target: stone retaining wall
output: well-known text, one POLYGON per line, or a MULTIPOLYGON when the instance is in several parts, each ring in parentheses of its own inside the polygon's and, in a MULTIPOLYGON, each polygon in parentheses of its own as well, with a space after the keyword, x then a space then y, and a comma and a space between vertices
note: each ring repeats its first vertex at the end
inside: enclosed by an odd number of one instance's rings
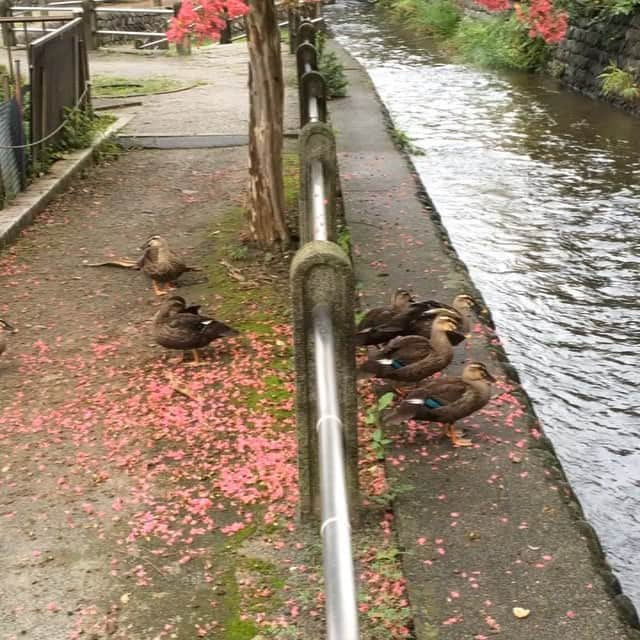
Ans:
POLYGON ((582 17, 574 20, 570 26, 565 40, 557 47, 550 68, 553 74, 565 84, 576 90, 588 95, 609 101, 636 114, 640 116, 640 100, 636 100, 633 105, 618 98, 607 98, 602 91, 602 80, 598 77, 612 61, 620 68, 633 70, 636 82, 640 85, 640 10, 629 15, 609 17, 605 20, 592 17, 582 17))
MULTIPOLYGON (((123 8, 122 12, 116 13, 97 13, 97 30, 104 30, 151 32, 163 33, 167 30, 169 21, 172 16, 168 14, 152 14, 126 13, 123 8)), ((159 38, 153 37, 146 38, 142 36, 112 36, 98 35, 100 45, 121 42, 139 41, 143 43, 159 38)))

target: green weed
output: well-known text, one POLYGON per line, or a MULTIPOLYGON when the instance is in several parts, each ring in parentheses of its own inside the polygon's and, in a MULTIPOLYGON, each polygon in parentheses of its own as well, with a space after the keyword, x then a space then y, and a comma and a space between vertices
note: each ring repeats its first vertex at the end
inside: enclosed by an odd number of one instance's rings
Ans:
POLYGON ((604 72, 598 76, 602 81, 602 87, 603 93, 607 96, 617 96, 628 102, 632 102, 636 100, 640 97, 640 86, 635 80, 635 76, 636 72, 631 68, 626 70, 619 68, 612 60, 604 72))

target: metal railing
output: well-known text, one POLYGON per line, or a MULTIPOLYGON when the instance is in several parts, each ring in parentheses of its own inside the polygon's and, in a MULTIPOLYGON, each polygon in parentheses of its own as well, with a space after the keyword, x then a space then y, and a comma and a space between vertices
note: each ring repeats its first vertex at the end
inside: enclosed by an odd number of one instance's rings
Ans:
MULTIPOLYGON (((319 482, 321 535, 323 551, 327 636, 328 640, 357 640, 359 636, 358 615, 351 536, 349 501, 348 472, 357 474, 357 470, 347 468, 355 462, 345 452, 346 433, 345 414, 350 412, 341 396, 338 371, 338 355, 334 330, 336 300, 317 301, 310 310, 313 351, 313 372, 315 396, 315 430, 317 437, 317 459, 319 482)), ((316 137, 308 146, 318 149, 318 140, 329 137, 327 151, 301 159, 301 188, 304 192, 301 216, 309 219, 302 225, 301 237, 322 252, 322 246, 335 239, 335 191, 336 171, 326 171, 327 164, 335 163, 335 143, 332 132, 326 124, 326 84, 317 69, 317 53, 314 46, 315 30, 311 21, 301 23, 297 31, 299 42, 297 57, 300 95, 301 133, 301 155, 305 143, 316 137)), ((349 260, 344 255, 347 267, 351 271, 349 260)), ((334 245, 330 252, 342 251, 334 245)), ((354 316, 352 307, 345 312, 354 316)))

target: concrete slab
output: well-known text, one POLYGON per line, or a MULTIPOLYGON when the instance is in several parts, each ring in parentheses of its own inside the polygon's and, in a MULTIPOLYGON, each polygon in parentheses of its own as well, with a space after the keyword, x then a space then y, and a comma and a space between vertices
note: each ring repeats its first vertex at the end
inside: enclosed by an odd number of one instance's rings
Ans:
MULTIPOLYGON (((475 327, 472 339, 458 348, 455 360, 447 373, 457 376, 465 359, 483 360, 501 379, 498 399, 464 422, 475 444, 474 448, 455 450, 438 436, 441 430, 435 425, 401 426, 386 430, 393 443, 387 453, 387 472, 398 493, 393 506, 417 640, 487 639, 500 632, 499 637, 522 640, 589 640, 638 638, 640 633, 626 624, 635 614, 606 564, 593 530, 587 523, 523 390, 514 390, 514 373, 489 322, 475 327), (512 613, 515 606, 531 611, 522 620, 512 613)), ((450 301, 457 293, 469 292, 481 300, 464 266, 454 252, 443 227, 409 161, 393 144, 387 128, 389 122, 364 69, 342 49, 335 47, 348 72, 350 97, 330 103, 332 123, 336 131, 344 208, 352 236, 356 274, 361 283, 363 307, 382 304, 397 286, 409 287, 421 297, 450 301)))

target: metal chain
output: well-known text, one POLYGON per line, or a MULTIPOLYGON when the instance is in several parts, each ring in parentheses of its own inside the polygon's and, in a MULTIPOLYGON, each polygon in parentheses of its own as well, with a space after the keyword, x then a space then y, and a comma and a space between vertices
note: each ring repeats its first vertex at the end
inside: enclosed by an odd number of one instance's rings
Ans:
MULTIPOLYGON (((21 145, 12 145, 10 146, 0 145, 0 149, 24 149, 39 145, 53 137, 62 130, 69 120, 69 116, 66 116, 60 125, 46 136, 37 141, 21 145)), ((76 104, 72 107, 71 112, 77 111, 88 92, 90 88, 90 83, 87 83, 83 92, 79 98, 76 104)))

